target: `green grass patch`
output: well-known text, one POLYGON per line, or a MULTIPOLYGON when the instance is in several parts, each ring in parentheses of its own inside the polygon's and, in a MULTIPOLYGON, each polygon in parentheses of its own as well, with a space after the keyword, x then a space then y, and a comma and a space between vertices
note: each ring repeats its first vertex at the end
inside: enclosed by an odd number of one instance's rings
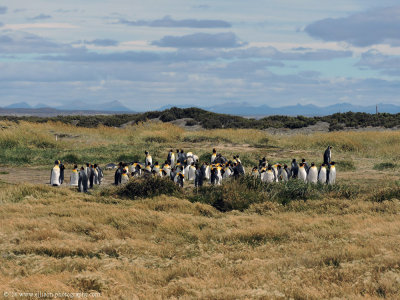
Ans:
POLYGON ((383 163, 375 164, 373 168, 375 170, 382 170, 393 169, 397 168, 397 164, 389 162, 385 162, 383 163))

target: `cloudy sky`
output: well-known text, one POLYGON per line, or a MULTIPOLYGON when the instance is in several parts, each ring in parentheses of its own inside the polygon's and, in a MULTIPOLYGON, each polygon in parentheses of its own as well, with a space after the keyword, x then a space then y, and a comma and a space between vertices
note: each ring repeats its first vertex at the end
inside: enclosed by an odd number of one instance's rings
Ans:
POLYGON ((224 103, 247 102, 253 105, 267 104, 273 107, 296 104, 316 104, 322 106, 342 102, 364 105, 383 103, 400 104, 400 5, 395 0, 338 0, 334 1, 308 0, 301 1, 293 0, 151 0, 147 1, 125 0, 34 0, 1 0, 0 5, 0 107, 23 101, 31 104, 72 105, 79 103, 97 103, 117 100, 132 109, 139 111, 156 109, 166 104, 207 106, 224 103))

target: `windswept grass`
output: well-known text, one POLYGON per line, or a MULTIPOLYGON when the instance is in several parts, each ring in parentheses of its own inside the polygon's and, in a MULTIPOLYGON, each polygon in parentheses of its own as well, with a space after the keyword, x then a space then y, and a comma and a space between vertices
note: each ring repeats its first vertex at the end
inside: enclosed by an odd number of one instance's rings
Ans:
POLYGON ((0 199, 8 199, 0 204, 0 234, 2 238, 0 245, 0 291, 97 292, 106 299, 158 298, 241 299, 264 298, 324 299, 331 298, 396 298, 398 293, 398 246, 400 201, 394 200, 380 203, 355 199, 348 200, 331 198, 308 201, 293 201, 285 205, 274 202, 255 203, 242 212, 221 213, 209 205, 168 196, 115 202, 108 201, 109 196, 78 194, 67 189, 27 185, 1 187, 0 199))

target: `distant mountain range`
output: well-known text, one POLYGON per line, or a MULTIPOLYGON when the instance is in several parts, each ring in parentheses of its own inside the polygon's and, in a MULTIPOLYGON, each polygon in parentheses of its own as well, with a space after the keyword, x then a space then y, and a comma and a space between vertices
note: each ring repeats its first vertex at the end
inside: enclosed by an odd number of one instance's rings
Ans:
POLYGON ((109 102, 93 104, 88 105, 82 102, 72 102, 66 105, 51 106, 44 104, 39 104, 32 106, 25 102, 16 103, 3 107, 3 109, 42 109, 44 108, 49 109, 53 109, 61 111, 85 111, 108 112, 121 112, 132 113, 133 111, 128 108, 118 101, 109 102))
MULTIPOLYGON (((247 103, 226 103, 224 104, 206 107, 196 106, 199 108, 216 113, 220 113, 243 116, 259 116, 282 115, 295 116, 299 115, 308 116, 321 116, 330 115, 335 113, 354 112, 376 113, 376 105, 368 106, 363 106, 353 105, 349 103, 340 103, 328 106, 322 107, 314 105, 303 105, 299 104, 291 106, 286 106, 277 108, 266 105, 258 106, 253 106, 247 103)), ((383 113, 400 113, 400 106, 389 104, 382 104, 378 104, 378 112, 383 113)), ((175 105, 168 105, 160 108, 159 110, 164 110, 172 107, 175 105)), ((179 108, 186 108, 191 107, 194 105, 180 105, 179 108)))
MULTIPOLYGON (((340 103, 328 106, 304 105, 299 104, 295 105, 276 108, 267 105, 253 106, 245 102, 243 103, 227 103, 211 106, 175 105, 167 105, 160 108, 159 112, 175 106, 182 108, 197 107, 211 112, 259 118, 260 117, 274 115, 282 115, 295 116, 299 115, 308 116, 321 116, 330 115, 335 113, 354 112, 364 112, 374 114, 376 111, 376 105, 366 106, 361 106, 348 103, 340 103)), ((118 101, 111 102, 101 103, 88 105, 81 102, 72 102, 67 105, 53 106, 51 107, 45 104, 39 104, 32 106, 25 102, 16 103, 0 108, 0 115, 24 115, 45 116, 68 115, 84 115, 126 113, 135 113, 118 101)), ((380 113, 400 113, 400 105, 386 104, 380 103, 377 108, 380 113)))

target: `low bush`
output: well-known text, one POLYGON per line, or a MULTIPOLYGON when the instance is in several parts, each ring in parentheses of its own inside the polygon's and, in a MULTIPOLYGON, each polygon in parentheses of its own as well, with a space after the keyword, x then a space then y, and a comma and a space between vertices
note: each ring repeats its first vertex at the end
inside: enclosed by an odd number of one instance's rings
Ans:
POLYGON ((352 171, 356 170, 356 168, 354 162, 350 160, 346 160, 342 161, 338 161, 336 164, 337 168, 341 171, 352 171))
POLYGON ((400 187, 398 186, 394 186, 396 187, 388 187, 377 191, 368 199, 374 202, 379 202, 379 203, 387 200, 400 199, 400 187))
POLYGON ((375 170, 381 170, 390 169, 394 169, 398 166, 396 164, 388 162, 383 163, 375 164, 373 168, 375 170))
POLYGON ((296 201, 300 200, 305 201, 315 199, 320 199, 324 196, 351 199, 357 196, 360 192, 358 187, 354 186, 341 185, 309 184, 296 180, 291 180, 287 182, 269 183, 271 184, 264 183, 253 177, 248 175, 242 177, 237 180, 231 180, 219 186, 202 187, 187 197, 192 202, 197 202, 206 203, 211 205, 219 210, 224 212, 234 210, 238 210, 242 211, 249 208, 252 204, 261 203, 268 201, 276 202, 285 206, 292 201, 296 201))
POLYGON ((116 192, 119 196, 128 198, 132 199, 143 198, 149 198, 161 195, 173 195, 177 194, 181 189, 173 182, 168 178, 163 178, 156 176, 151 176, 146 178, 132 178, 128 183, 124 185, 119 187, 116 192))

